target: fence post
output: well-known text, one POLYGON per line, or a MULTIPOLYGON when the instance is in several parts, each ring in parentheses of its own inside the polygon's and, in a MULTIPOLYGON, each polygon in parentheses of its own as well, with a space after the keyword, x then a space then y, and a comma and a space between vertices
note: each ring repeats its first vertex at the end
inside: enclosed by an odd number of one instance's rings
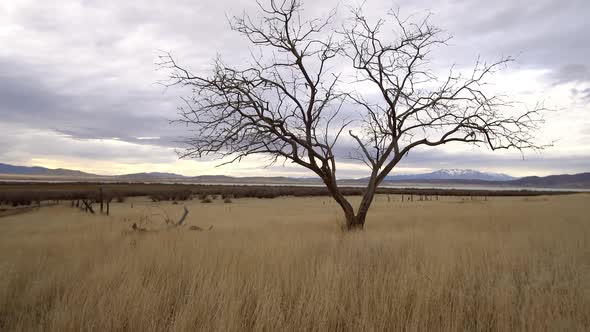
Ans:
POLYGON ((100 208, 100 212, 103 213, 103 188, 101 187, 100 186, 99 191, 100 208))

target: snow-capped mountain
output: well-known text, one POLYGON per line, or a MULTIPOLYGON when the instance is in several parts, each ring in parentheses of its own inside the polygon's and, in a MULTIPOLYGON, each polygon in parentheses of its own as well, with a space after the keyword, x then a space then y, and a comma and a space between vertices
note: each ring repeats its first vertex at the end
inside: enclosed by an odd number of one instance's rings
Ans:
POLYGON ((470 169, 444 169, 429 173, 400 175, 391 175, 385 178, 386 181, 422 180, 472 180, 495 181, 507 181, 514 180, 515 178, 506 174, 482 172, 470 169))

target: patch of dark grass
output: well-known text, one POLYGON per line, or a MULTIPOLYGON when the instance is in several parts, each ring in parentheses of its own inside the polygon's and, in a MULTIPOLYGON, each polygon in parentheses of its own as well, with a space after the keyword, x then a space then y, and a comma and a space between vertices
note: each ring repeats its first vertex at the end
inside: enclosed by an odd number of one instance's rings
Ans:
MULTIPOLYGON (((213 196, 217 197, 234 199, 239 198, 273 198, 284 196, 305 197, 330 196, 326 188, 320 187, 245 185, 212 185, 190 184, 153 184, 131 183, 18 183, 0 183, 0 205, 13 206, 29 206, 41 201, 78 200, 100 200, 100 188, 103 188, 103 198, 112 198, 119 202, 126 197, 147 196, 154 202, 165 201, 181 201, 190 200, 195 192, 200 200, 212 199, 213 196)), ((433 189, 405 188, 379 188, 377 194, 404 195, 413 195, 414 199, 425 195, 427 200, 441 196, 457 196, 470 197, 515 196, 562 195, 572 192, 560 191, 500 190, 433 189)), ((364 188, 344 187, 340 189, 345 196, 358 196, 363 194, 364 188)))

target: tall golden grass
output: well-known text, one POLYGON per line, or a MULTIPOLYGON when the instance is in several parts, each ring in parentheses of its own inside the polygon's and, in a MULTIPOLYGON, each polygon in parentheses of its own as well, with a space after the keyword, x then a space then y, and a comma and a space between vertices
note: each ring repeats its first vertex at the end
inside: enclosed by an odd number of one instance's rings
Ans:
POLYGON ((302 330, 393 331, 525 331, 590 330, 590 195, 569 196, 525 198, 494 198, 487 201, 454 198, 425 202, 388 202, 387 197, 379 196, 363 233, 340 234, 336 222, 340 217, 337 207, 326 198, 237 199, 230 205, 218 200, 212 204, 188 203, 190 212, 186 227, 165 230, 164 217, 177 218, 182 206, 137 199, 113 205, 110 217, 89 215, 65 206, 51 207, 34 212, 0 219, 0 331, 194 331, 302 330), (190 232, 188 225, 215 226, 209 232, 190 232), (131 223, 139 223, 150 231, 141 233, 129 231, 131 223))

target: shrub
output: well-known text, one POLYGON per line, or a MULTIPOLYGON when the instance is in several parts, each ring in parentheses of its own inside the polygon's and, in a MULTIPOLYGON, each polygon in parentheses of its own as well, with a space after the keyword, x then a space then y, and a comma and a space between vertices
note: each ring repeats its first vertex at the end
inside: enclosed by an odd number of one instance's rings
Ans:
POLYGON ((151 202, 158 202, 162 199, 161 198, 159 195, 153 194, 148 197, 153 201, 151 202))
POLYGON ((181 190, 183 191, 178 191, 172 192, 169 199, 172 200, 185 201, 190 199, 192 194, 193 193, 189 190, 181 190))
MULTIPOLYGON (((144 184, 126 183, 100 184, 84 183, 0 183, 0 205, 11 206, 24 206, 33 204, 39 201, 69 200, 74 201, 84 199, 96 201, 99 194, 99 190, 102 186, 104 198, 120 201, 120 196, 124 198, 141 196, 148 197, 154 202, 167 201, 180 201, 192 199, 193 193, 201 200, 212 200, 210 196, 233 199, 238 198, 273 198, 283 196, 310 197, 329 196, 327 189, 322 187, 273 186, 221 185, 144 184)), ((398 188, 379 188, 376 193, 381 194, 399 195, 456 196, 472 196, 476 197, 558 195, 572 193, 563 191, 554 191, 550 192, 523 190, 492 190, 440 189, 398 188)), ((341 192, 347 196, 357 196, 363 194, 363 188, 343 187, 341 192)))

